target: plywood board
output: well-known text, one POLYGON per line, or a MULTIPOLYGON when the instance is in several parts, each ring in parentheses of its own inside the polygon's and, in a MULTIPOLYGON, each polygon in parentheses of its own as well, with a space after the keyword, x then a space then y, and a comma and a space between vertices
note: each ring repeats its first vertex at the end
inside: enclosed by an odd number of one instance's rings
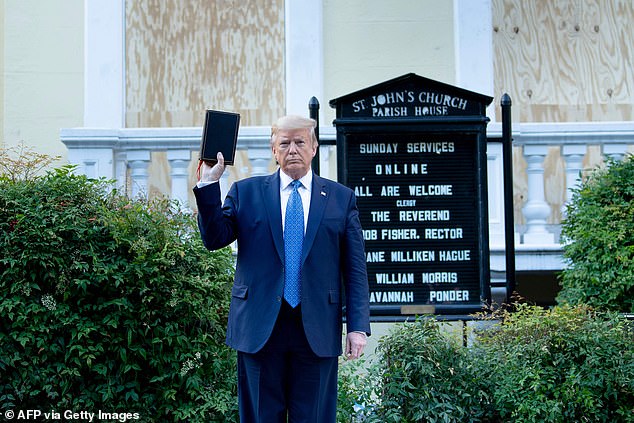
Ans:
POLYGON ((160 127, 203 126, 204 109, 211 108, 241 112, 243 125, 268 125, 284 112, 284 0, 207 1, 203 0, 137 0, 126 2, 126 127, 160 127))
POLYGON ((596 121, 611 121, 632 120, 632 105, 634 101, 634 75, 631 71, 633 65, 634 31, 634 3, 629 0, 493 0, 493 30, 495 93, 509 93, 513 102, 514 120, 525 122, 596 121))

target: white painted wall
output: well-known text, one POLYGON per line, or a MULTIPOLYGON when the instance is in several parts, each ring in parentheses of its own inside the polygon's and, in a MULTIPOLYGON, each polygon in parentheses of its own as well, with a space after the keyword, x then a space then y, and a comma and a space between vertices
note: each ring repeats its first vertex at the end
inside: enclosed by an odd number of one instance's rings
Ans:
MULTIPOLYGON (((456 85, 462 88, 490 96, 495 97, 493 72, 492 9, 491 0, 454 0, 455 48, 456 85)), ((487 110, 487 115, 492 121, 496 121, 495 116, 495 105, 500 103, 500 98, 496 97, 487 110)))
POLYGON ((6 146, 13 146, 23 142, 41 153, 66 157, 66 147, 58 140, 61 127, 74 127, 83 125, 83 66, 84 0, 5 0, 0 3, 4 20, 0 30, 3 43, 3 59, 0 63, 0 93, 2 97, 2 107, 0 113, 3 117, 2 138, 6 146))
POLYGON ((397 0, 393 1, 377 0, 323 0, 324 8, 323 12, 324 98, 320 100, 322 125, 329 125, 334 118, 334 110, 327 105, 329 100, 384 81, 412 72, 421 76, 455 85, 454 22, 453 1, 421 0, 397 0))
POLYGON ((125 74, 125 47, 124 42, 125 0, 85 0, 85 28, 84 59, 85 63, 84 86, 84 119, 83 126, 101 128, 119 128, 124 126, 125 104, 125 74))
POLYGON ((285 83, 286 93, 286 113, 303 115, 307 114, 309 100, 314 96, 321 100, 323 93, 323 63, 322 4, 321 0, 287 0, 285 4, 285 65, 286 79, 285 83))

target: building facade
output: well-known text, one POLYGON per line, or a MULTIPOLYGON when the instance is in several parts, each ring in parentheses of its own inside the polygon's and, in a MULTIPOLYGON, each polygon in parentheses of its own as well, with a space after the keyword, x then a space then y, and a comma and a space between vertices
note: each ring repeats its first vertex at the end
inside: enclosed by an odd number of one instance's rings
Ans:
MULTIPOLYGON (((557 287, 556 273, 564 267, 558 233, 567 200, 580 175, 601 164, 605 156, 620 158, 634 150, 632 51, 634 8, 631 1, 609 0, 528 1, 516 0, 400 0, 392 2, 377 0, 242 0, 1 0, 0 5, 0 96, 0 131, 4 148, 23 143, 77 165, 86 175, 113 178, 132 195, 170 195, 192 205, 191 187, 194 183, 197 154, 205 108, 238 111, 242 117, 237 162, 223 182, 225 188, 235 180, 272 171, 275 167, 268 145, 268 127, 280 114, 308 114, 308 100, 314 96, 320 101, 320 133, 323 140, 334 140, 334 111, 327 106, 329 100, 410 72, 492 97, 488 130, 491 137, 500 135, 500 98, 506 92, 512 98, 514 210, 518 288, 521 294, 538 303, 552 304, 557 287)), ((491 144, 489 156, 489 205, 491 268, 495 278, 503 279, 504 261, 501 149, 491 144)), ((336 149, 325 145, 320 149, 322 175, 337 180, 336 149)))

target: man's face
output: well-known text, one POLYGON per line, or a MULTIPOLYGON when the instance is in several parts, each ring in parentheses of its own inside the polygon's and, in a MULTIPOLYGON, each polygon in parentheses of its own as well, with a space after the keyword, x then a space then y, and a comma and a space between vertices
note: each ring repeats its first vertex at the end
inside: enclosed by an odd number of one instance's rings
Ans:
POLYGON ((309 129, 303 129, 285 130, 279 129, 275 141, 272 147, 273 154, 283 171, 294 179, 298 179, 306 175, 310 167, 312 159, 315 155, 317 146, 312 143, 309 129))

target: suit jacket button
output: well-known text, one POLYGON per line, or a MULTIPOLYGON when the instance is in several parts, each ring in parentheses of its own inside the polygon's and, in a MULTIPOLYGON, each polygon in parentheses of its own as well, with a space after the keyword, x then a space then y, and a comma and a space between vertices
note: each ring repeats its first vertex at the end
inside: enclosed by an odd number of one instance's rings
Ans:
POLYGON ((277 302, 281 302, 281 297, 279 296, 276 297, 277 302))

